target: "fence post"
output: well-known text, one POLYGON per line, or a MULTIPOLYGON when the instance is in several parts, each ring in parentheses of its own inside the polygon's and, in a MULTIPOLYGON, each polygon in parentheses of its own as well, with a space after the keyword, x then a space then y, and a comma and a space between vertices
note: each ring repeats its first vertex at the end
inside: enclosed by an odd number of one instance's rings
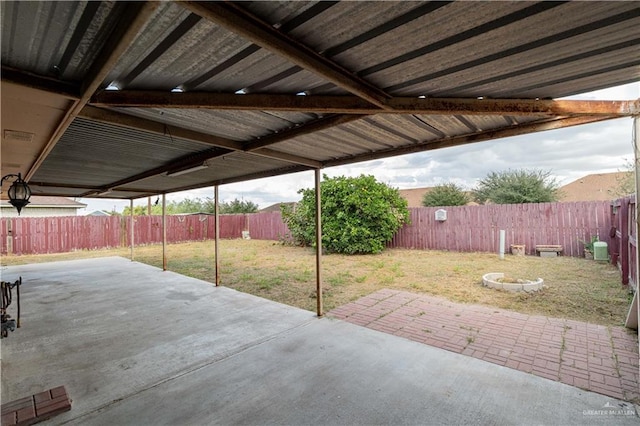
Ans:
POLYGON ((6 238, 7 254, 12 254, 13 252, 13 221, 11 218, 7 218, 7 234, 6 238))

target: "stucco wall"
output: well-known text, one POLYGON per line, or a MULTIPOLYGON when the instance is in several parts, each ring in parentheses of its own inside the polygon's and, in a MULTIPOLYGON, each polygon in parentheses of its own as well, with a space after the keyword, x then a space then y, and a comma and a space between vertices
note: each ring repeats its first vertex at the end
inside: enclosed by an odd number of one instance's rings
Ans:
MULTIPOLYGON (((44 207, 27 207, 23 208, 20 217, 44 217, 67 216, 77 216, 77 208, 44 207)), ((18 215, 17 211, 13 206, 3 207, 0 210, 1 217, 17 217, 18 215)))

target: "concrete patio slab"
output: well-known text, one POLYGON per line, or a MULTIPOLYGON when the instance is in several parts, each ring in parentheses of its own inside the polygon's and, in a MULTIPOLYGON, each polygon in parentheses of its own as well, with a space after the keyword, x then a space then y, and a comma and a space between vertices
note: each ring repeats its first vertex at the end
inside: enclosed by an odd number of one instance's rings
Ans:
POLYGON ((638 416, 632 404, 494 364, 330 318, 318 319, 311 313, 119 258, 96 259, 10 267, 2 271, 4 281, 23 276, 23 326, 2 342, 2 402, 64 385, 74 403, 71 410, 45 422, 45 424, 155 424, 189 425, 220 424, 637 424, 638 416))

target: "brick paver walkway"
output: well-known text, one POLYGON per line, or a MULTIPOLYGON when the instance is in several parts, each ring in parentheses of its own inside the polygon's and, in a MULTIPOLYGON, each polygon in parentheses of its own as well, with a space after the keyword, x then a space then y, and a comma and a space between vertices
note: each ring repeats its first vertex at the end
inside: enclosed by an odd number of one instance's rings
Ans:
POLYGON ((490 362, 519 370, 595 392, 621 399, 636 402, 640 401, 638 382, 638 336, 622 327, 602 326, 576 321, 523 314, 511 311, 475 305, 458 304, 439 298, 399 291, 385 289, 333 310, 327 315, 349 322, 490 362))

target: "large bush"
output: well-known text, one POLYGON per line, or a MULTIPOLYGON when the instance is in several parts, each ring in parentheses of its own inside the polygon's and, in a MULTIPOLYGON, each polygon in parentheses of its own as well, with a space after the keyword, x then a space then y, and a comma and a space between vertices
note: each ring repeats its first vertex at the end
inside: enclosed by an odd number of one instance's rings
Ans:
MULTIPOLYGON (((321 184, 321 215, 323 236, 322 240, 323 248, 329 252, 349 254, 379 253, 402 225, 408 221, 409 214, 406 200, 401 197, 398 190, 376 181, 375 177, 362 175, 355 178, 341 177, 329 178, 325 175, 321 184)), ((295 207, 283 206, 282 210, 283 218, 296 242, 303 245, 313 245, 315 241, 315 189, 301 189, 302 199, 295 207)))
POLYGON ((558 200, 559 196, 558 184, 549 171, 532 170, 534 171, 520 170, 511 170, 500 172, 491 172, 484 178, 479 181, 477 187, 473 191, 475 199, 480 203, 491 202, 497 204, 509 204, 530 203, 553 202, 558 200))
POLYGON ((447 183, 436 186, 424 194, 422 201, 422 205, 426 207, 449 206, 462 206, 467 204, 470 200, 469 196, 465 193, 463 189, 454 183, 447 183))

